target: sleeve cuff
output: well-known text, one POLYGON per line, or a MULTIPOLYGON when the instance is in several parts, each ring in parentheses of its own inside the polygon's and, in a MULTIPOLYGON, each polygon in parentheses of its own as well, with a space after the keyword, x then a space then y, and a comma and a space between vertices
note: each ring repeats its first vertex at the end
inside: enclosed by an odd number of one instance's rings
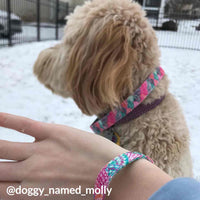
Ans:
POLYGON ((200 183, 194 179, 190 178, 178 178, 169 182, 162 187, 149 198, 149 200, 200 200, 200 183))

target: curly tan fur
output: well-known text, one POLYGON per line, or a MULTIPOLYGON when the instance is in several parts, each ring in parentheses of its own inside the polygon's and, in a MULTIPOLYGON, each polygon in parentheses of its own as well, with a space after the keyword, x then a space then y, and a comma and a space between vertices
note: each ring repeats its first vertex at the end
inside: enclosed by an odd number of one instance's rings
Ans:
MULTIPOLYGON (((72 97, 83 112, 88 115, 93 115, 102 116, 106 113, 119 105, 128 96, 133 93, 156 67, 160 65, 160 53, 155 32, 145 16, 145 13, 137 3, 132 3, 128 0, 95 0, 86 2, 82 7, 77 7, 74 12, 69 16, 63 40, 60 44, 54 47, 43 51, 39 56, 34 67, 34 72, 38 78, 44 85, 55 93, 67 97, 72 97)), ((122 125, 114 126, 115 131, 120 134, 121 142, 121 146, 131 151, 138 151, 148 155, 153 159, 158 166, 174 177, 187 176, 192 176, 192 164, 189 146, 189 133, 180 108, 173 96, 168 91, 168 79, 166 74, 163 79, 155 89, 143 103, 145 104, 150 103, 164 95, 166 96, 163 102, 154 109, 134 120, 122 125)))

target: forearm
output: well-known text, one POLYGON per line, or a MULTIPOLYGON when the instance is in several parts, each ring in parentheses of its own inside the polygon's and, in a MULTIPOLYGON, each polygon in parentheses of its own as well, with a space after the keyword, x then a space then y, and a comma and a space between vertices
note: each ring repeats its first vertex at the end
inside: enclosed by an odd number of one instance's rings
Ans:
POLYGON ((110 185, 110 188, 112 188, 112 192, 110 196, 105 199, 107 200, 135 200, 133 199, 140 200, 146 200, 155 192, 165 184, 170 181, 172 180, 172 178, 160 169, 146 160, 142 159, 135 162, 129 165, 119 172, 113 179, 110 185))
MULTIPOLYGON (((64 185, 70 188, 76 187, 80 185, 84 188, 93 187, 97 176, 102 167, 111 160, 117 156, 128 151, 122 148, 108 140, 102 137, 76 129, 60 125, 49 124, 38 122, 25 118, 4 113, 0 113, 0 126, 20 131, 36 138, 36 142, 32 143, 20 143, 4 141, 0 141, 2 147, 0 153, 1 158, 16 161, 18 162, 0 163, 0 177, 1 185, 0 190, 1 198, 8 199, 5 193, 6 182, 13 182, 18 187, 22 182, 24 187, 37 187, 44 183, 46 188, 51 187, 60 187, 64 185)), ((149 161, 143 160, 139 160, 129 165, 119 172, 113 179, 110 186, 113 190, 107 199, 111 200, 134 200, 145 200, 166 183, 172 179, 149 161)), ((82 196, 76 194, 76 199, 82 199, 82 196)), ((47 198, 48 200, 55 199, 54 195, 47 198)), ((71 196, 66 195, 65 199, 71 199, 71 196)), ((57 196, 57 199, 63 199, 63 196, 57 196)), ((87 198, 93 199, 93 196, 88 196, 87 198)), ((16 196, 21 199, 21 196, 16 196)))

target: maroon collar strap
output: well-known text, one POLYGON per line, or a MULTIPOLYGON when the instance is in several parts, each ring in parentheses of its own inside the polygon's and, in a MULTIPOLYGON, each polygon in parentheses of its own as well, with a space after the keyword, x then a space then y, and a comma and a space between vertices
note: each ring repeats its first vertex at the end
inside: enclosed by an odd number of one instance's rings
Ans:
MULTIPOLYGON (((163 96, 159 99, 157 99, 151 103, 147 104, 141 104, 137 107, 131 112, 122 119, 118 121, 115 125, 116 126, 123 124, 135 119, 148 112, 156 107, 160 104, 161 104, 165 97, 166 96, 163 96)), ((120 145, 120 138, 118 134, 114 131, 115 130, 111 128, 109 129, 104 131, 100 134, 104 137, 119 145, 120 145)))
POLYGON ((127 115, 116 123, 115 125, 117 125, 121 124, 126 123, 137 118, 153 109, 156 107, 164 100, 165 96, 163 96, 159 99, 157 99, 151 103, 147 104, 141 104, 132 111, 127 115))

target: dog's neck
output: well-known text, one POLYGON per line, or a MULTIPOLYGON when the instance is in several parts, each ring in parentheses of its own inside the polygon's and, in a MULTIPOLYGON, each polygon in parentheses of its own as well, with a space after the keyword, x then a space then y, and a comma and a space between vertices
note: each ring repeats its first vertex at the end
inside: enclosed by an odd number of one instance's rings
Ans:
POLYGON ((120 107, 115 109, 104 116, 100 119, 97 119, 91 126, 92 129, 95 133, 100 134, 107 132, 109 132, 108 130, 112 128, 114 125, 118 125, 122 123, 125 123, 138 117, 145 113, 154 108, 161 103, 164 98, 164 96, 163 96, 149 104, 145 105, 141 104, 149 95, 154 89, 158 84, 163 77, 164 75, 164 71, 161 67, 157 67, 155 71, 148 76, 148 77, 139 88, 135 91, 133 95, 129 96, 125 101, 123 101, 120 107))

